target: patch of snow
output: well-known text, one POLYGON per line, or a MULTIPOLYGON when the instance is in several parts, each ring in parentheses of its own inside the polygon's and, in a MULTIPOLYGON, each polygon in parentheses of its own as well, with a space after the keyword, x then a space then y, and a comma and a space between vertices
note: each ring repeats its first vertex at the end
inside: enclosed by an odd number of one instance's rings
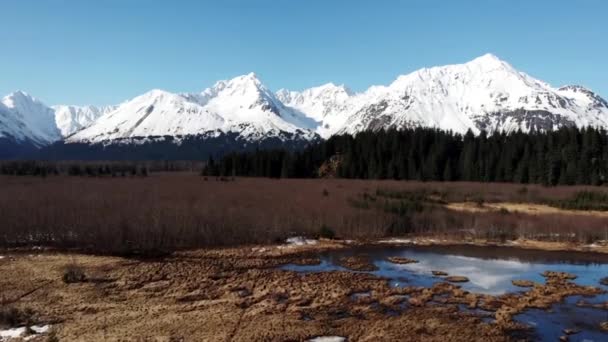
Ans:
POLYGON ((312 239, 307 239, 303 237, 299 236, 297 237, 293 237, 289 238, 286 240, 286 244, 292 246, 315 245, 318 243, 318 240, 312 239))
POLYGON ((410 239, 395 238, 391 238, 389 239, 379 240, 378 243, 393 244, 415 244, 416 242, 410 239))
POLYGON ((47 333, 50 329, 50 325, 38 326, 35 325, 30 327, 35 333, 40 334, 47 333))
POLYGON ((5 256, 0 255, 0 260, 5 258, 5 256))
POLYGON ((18 338, 22 337, 26 340, 32 339, 34 337, 39 334, 43 334, 48 332, 50 328, 50 325, 38 326, 34 325, 29 328, 35 333, 32 335, 24 336, 27 331, 27 327, 12 328, 4 330, 0 330, 0 342, 7 341, 18 338))
POLYGON ((307 340, 310 342, 342 342, 346 341, 346 338, 345 337, 337 336, 320 336, 307 340))
POLYGON ((17 338, 21 336, 25 333, 26 329, 25 327, 22 327, 18 328, 12 328, 4 330, 0 330, 0 341, 5 341, 5 340, 17 338))

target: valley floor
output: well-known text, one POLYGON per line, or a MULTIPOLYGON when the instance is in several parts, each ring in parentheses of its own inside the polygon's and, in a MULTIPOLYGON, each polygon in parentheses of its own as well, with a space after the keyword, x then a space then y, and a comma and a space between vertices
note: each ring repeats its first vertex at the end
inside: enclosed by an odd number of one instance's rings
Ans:
POLYGON ((189 172, 152 173, 148 176, 104 177, 67 176, 31 177, 0 176, 0 248, 32 245, 85 250, 89 252, 111 254, 161 254, 172 251, 217 246, 233 246, 252 243, 265 244, 283 241, 291 236, 322 237, 362 240, 392 237, 422 237, 460 241, 483 240, 500 243, 510 240, 530 240, 584 246, 602 246, 608 239, 608 190, 604 187, 549 187, 505 183, 429 182, 333 179, 288 179, 205 177, 189 172))
MULTIPOLYGON (((49 334, 61 341, 302 341, 321 336, 341 336, 353 341, 510 341, 525 331, 512 317, 526 308, 545 308, 562 300, 564 296, 597 294, 602 291, 594 287, 576 285, 561 274, 548 274, 545 284, 538 284, 530 291, 514 295, 498 296, 470 293, 447 281, 437 283, 429 287, 412 286, 392 287, 384 278, 365 273, 342 271, 318 273, 301 273, 277 268, 283 264, 314 265, 319 263, 319 252, 350 248, 349 242, 321 241, 313 244, 271 245, 222 249, 211 249, 177 253, 167 258, 155 260, 141 260, 46 251, 14 252, 0 259, 0 289, 4 318, 9 308, 27 313, 24 324, 50 327, 47 332, 29 336, 34 340, 46 341, 49 334), (70 268, 84 273, 86 278, 67 283, 62 279, 70 268), (492 322, 459 307, 462 303, 470 308, 491 311, 492 322), (369 297, 352 298, 355 293, 369 293, 369 297)), ((369 262, 361 255, 343 262, 347 269, 363 269, 369 262)))
POLYGON ((299 272, 279 268, 285 264, 319 265, 321 252, 369 244, 496 246, 582 252, 591 263, 608 256, 608 225, 602 201, 603 188, 583 187, 546 188, 534 185, 465 183, 433 183, 328 179, 321 180, 299 179, 205 178, 193 173, 153 174, 147 177, 0 177, 0 276, 0 342, 19 327, 32 326, 30 340, 91 341, 101 340, 168 341, 203 341, 306 340, 321 336, 344 336, 350 341, 511 341, 524 332, 513 316, 529 308, 547 308, 568 296, 598 294, 602 290, 573 283, 566 275, 547 273, 545 283, 534 285, 529 291, 502 297, 468 292, 446 279, 429 286, 394 287, 379 275, 347 271, 371 268, 364 255, 344 261, 344 270, 323 273, 299 272), (459 309, 459 305, 491 312, 493 322, 459 309), (353 293, 369 292, 371 297, 352 299, 353 293), (287 245, 283 241, 292 236, 305 236, 287 245), (600 209, 593 211, 575 210, 583 205, 600 209), (322 237, 319 243, 307 244, 306 240, 322 237))

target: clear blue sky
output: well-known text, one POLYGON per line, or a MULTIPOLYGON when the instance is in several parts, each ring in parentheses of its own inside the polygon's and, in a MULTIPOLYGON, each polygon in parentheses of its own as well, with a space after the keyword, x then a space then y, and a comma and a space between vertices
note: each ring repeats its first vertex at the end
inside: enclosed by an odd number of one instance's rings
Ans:
POLYGON ((493 53, 520 69, 555 86, 566 84, 583 84, 608 98, 608 0, 559 1, 487 0, 470 1, 460 0, 365 1, 347 0, 215 0, 211 1, 195 0, 0 0, 0 95, 20 88, 50 104, 111 104, 121 102, 155 87, 176 92, 199 91, 219 80, 254 71, 270 89, 277 90, 282 87, 298 90, 328 82, 343 83, 358 91, 374 84, 387 84, 397 76, 423 67, 464 62, 487 52, 493 53))

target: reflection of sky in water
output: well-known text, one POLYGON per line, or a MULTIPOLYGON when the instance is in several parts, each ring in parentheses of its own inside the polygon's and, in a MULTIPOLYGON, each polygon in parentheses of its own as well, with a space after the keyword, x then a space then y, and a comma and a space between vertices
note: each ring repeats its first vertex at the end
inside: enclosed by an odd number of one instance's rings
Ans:
MULTIPOLYGON (((599 324, 603 321, 608 320, 608 311, 591 308, 581 308, 576 306, 576 302, 583 297, 578 296, 566 298, 565 303, 560 303, 553 306, 549 312, 543 310, 535 309, 528 310, 523 313, 516 316, 517 320, 530 326, 534 327, 534 339, 545 341, 558 341, 560 336, 564 335, 563 329, 576 329, 581 331, 577 334, 571 335, 569 341, 608 341, 608 333, 601 331, 599 324)), ((599 296, 605 301, 607 296, 599 296)))
POLYGON ((291 264, 280 267, 283 269, 300 272, 317 272, 340 271, 347 271, 349 270, 333 263, 329 260, 325 259, 322 259, 320 264, 316 265, 299 265, 291 264))
MULTIPOLYGON (((442 281, 441 277, 434 277, 431 272, 435 270, 468 277, 470 281, 458 284, 468 291, 498 295, 506 292, 525 291, 527 289, 512 285, 511 281, 517 279, 529 280, 541 283, 545 281, 541 273, 548 270, 572 273, 579 277, 573 281, 579 284, 600 287, 608 290, 608 286, 599 285, 599 280, 608 275, 608 264, 604 263, 575 262, 551 257, 543 258, 543 253, 537 253, 535 258, 526 257, 524 262, 511 254, 503 259, 499 258, 500 252, 489 249, 484 257, 475 257, 460 255, 456 253, 435 252, 429 249, 421 250, 405 247, 397 249, 389 248, 342 251, 335 251, 322 255, 320 264, 303 266, 287 265, 282 269, 306 272, 349 271, 337 264, 340 257, 364 253, 379 269, 369 273, 388 278, 390 286, 430 286, 434 283, 442 281), (400 256, 414 259, 420 262, 405 265, 395 264, 385 260, 390 256, 400 256)), ((601 331, 598 325, 603 321, 608 321, 608 310, 582 307, 577 307, 576 303, 581 299, 591 303, 604 303, 608 301, 608 294, 588 298, 577 296, 567 298, 564 303, 558 303, 549 311, 530 309, 514 317, 519 321, 534 327, 533 340, 548 341, 556 341, 564 334, 563 329, 580 329, 580 333, 570 336, 570 341, 608 341, 608 333, 601 331)))
POLYGON ((459 275, 469 277, 469 282, 460 284, 466 289, 477 292, 496 294, 500 294, 512 289, 511 280, 517 279, 534 268, 531 264, 508 260, 487 260, 470 257, 426 253, 422 254, 418 253, 404 252, 398 255, 416 259, 418 263, 400 265, 381 260, 375 262, 380 269, 376 274, 393 279, 398 275, 403 276, 404 272, 415 274, 413 278, 415 285, 418 285, 416 279, 424 283, 420 285, 429 285, 441 279, 432 276, 431 271, 436 270, 444 271, 452 275, 459 275), (426 281, 422 278, 426 277, 431 277, 426 281))
MULTIPOLYGON (((578 276, 575 282, 579 284, 599 286, 599 280, 603 277, 608 275, 608 264, 588 264, 554 263, 527 261, 523 262, 511 257, 507 259, 493 259, 429 252, 428 250, 420 251, 405 247, 400 249, 378 249, 366 250, 365 253, 379 269, 369 273, 388 278, 391 286, 431 286, 434 282, 444 281, 439 277, 432 276, 431 271, 435 270, 444 271, 451 275, 465 276, 469 278, 469 282, 458 284, 465 289, 474 292, 492 294, 498 294, 517 291, 525 291, 525 288, 517 287, 510 282, 516 279, 532 280, 543 284, 544 279, 540 274, 546 270, 568 272, 578 276), (420 262, 403 265, 392 263, 385 259, 389 256, 400 256, 417 260, 420 262)), ((348 270, 338 265, 338 259, 343 256, 357 254, 352 251, 335 251, 322 256, 321 264, 301 266, 295 265, 285 265, 283 269, 305 272, 315 272, 348 270)))

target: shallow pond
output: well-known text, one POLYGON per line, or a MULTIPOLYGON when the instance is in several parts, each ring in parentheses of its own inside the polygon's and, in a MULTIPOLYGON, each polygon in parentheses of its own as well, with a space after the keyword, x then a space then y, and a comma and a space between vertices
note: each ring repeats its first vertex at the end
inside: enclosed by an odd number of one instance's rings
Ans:
MULTIPOLYGON (((577 278, 574 282, 581 285, 590 285, 608 290, 607 286, 599 284, 601 278, 608 276, 608 255, 595 253, 535 251, 501 247, 453 246, 422 247, 418 246, 397 247, 393 246, 374 246, 326 252, 321 254, 321 263, 317 265, 284 265, 283 269, 303 272, 352 271, 339 265, 338 260, 343 257, 365 255, 378 269, 374 271, 365 272, 387 278, 391 286, 431 286, 435 283, 445 281, 440 277, 432 276, 432 271, 443 271, 451 275, 466 276, 470 282, 458 283, 462 288, 472 292, 498 295, 509 292, 525 291, 527 289, 514 286, 512 280, 529 280, 544 284, 545 278, 540 274, 546 271, 557 271, 575 274, 577 278), (392 256, 404 257, 417 260, 417 263, 397 264, 386 260, 392 256)), ((600 330, 599 324, 604 321, 608 321, 608 310, 576 306, 580 300, 595 303, 608 301, 608 294, 594 297, 583 298, 575 296, 567 298, 564 303, 555 304, 550 311, 540 310, 528 310, 516 316, 516 320, 525 323, 534 328, 534 339, 546 341, 554 341, 564 334, 563 329, 579 329, 579 333, 570 336, 570 341, 608 341, 608 334, 600 330)))

